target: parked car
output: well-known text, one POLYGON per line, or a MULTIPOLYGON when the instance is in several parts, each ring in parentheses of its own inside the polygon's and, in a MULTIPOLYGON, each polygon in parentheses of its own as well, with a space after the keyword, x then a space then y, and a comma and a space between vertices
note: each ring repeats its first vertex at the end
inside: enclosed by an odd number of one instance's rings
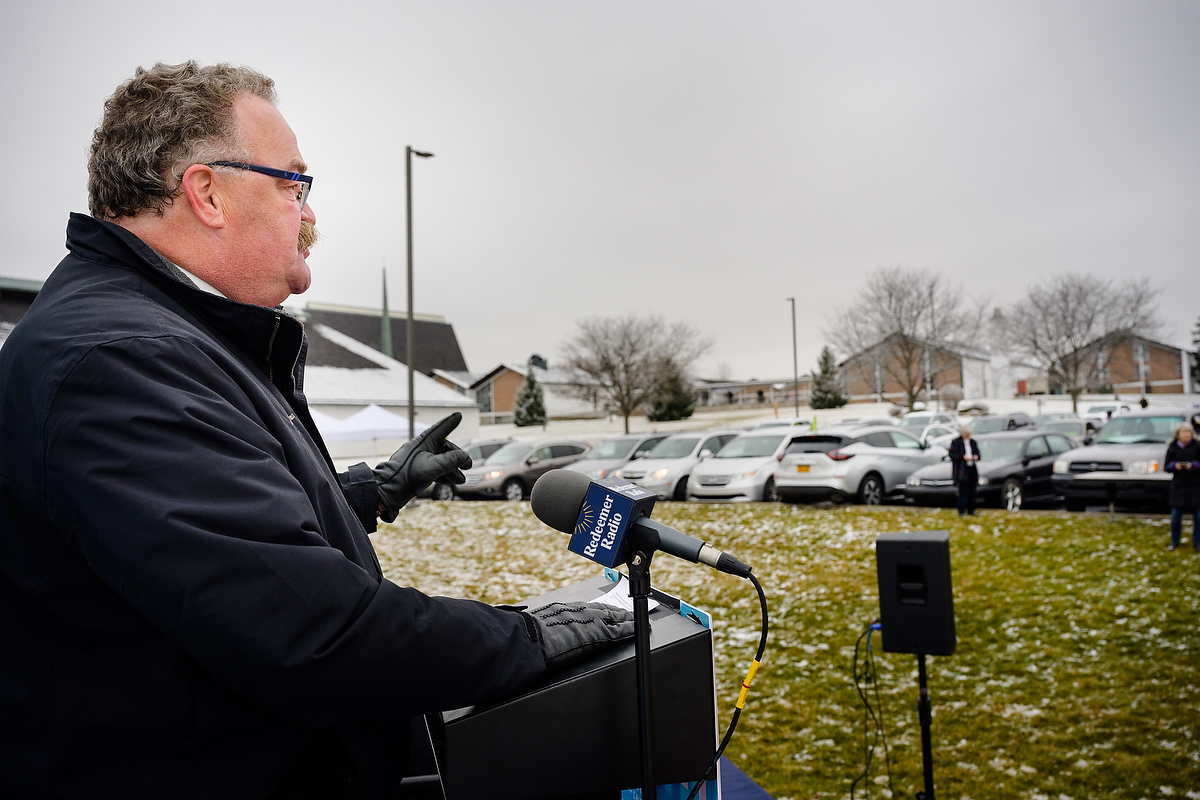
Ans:
POLYGON ((1089 504, 1126 503, 1151 503, 1158 506, 1166 507, 1172 474, 1164 471, 1166 450, 1178 426, 1189 419, 1190 410, 1180 409, 1151 408, 1134 410, 1112 418, 1097 435, 1091 445, 1074 450, 1057 459, 1053 466, 1053 483, 1056 492, 1063 495, 1068 511, 1082 511, 1089 504))
POLYGON ((1010 414, 992 414, 980 416, 971 420, 969 424, 973 435, 978 435, 1008 430, 1013 430, 1035 426, 1035 422, 1030 415, 1020 412, 1015 412, 1010 414))
POLYGON ((949 453, 944 447, 924 446, 915 438, 902 430, 886 426, 864 426, 864 427, 818 431, 796 439, 789 446, 775 472, 775 486, 780 499, 789 502, 825 499, 839 500, 855 496, 862 504, 879 505, 889 497, 902 497, 905 480, 916 469, 939 461, 949 453))
POLYGON ((593 447, 581 460, 569 465, 567 469, 580 472, 594 479, 604 478, 613 471, 631 460, 635 460, 643 457, 670 434, 666 433, 643 433, 626 435, 608 439, 593 447))
POLYGON ((1079 419, 1079 415, 1069 412, 1053 412, 1033 415, 1033 421, 1040 427, 1043 423, 1060 420, 1072 420, 1079 419))
POLYGON ((812 422, 812 418, 784 418, 782 419, 774 419, 754 425, 753 429, 757 430, 780 427, 811 426, 812 422))
MULTIPOLYGON (((918 441, 925 445, 936 444, 943 446, 947 446, 950 440, 957 436, 961 435, 957 423, 950 425, 943 423, 936 423, 927 426, 917 435, 918 441)), ((915 433, 910 430, 909 433, 915 433)))
POLYGON ((756 430, 744 433, 731 440, 712 458, 699 464, 694 470, 688 488, 688 499, 699 501, 713 500, 722 501, 776 501, 774 471, 786 448, 791 442, 808 434, 798 430, 774 428, 763 431, 756 430))
POLYGON ((516 502, 527 496, 538 477, 552 469, 565 467, 581 459, 591 448, 586 442, 563 440, 540 440, 536 441, 515 441, 505 445, 494 453, 480 466, 465 471, 466 483, 453 487, 456 495, 469 499, 501 498, 516 502))
POLYGON ((1086 411, 1079 414, 1082 419, 1088 419, 1100 422, 1102 424, 1114 417, 1129 413, 1134 409, 1131 405, 1120 401, 1104 401, 1090 404, 1086 411))
POLYGON ((617 469, 612 476, 629 481, 657 494, 659 498, 670 500, 685 500, 691 474, 696 465, 714 455, 728 442, 736 437, 741 431, 727 429, 701 432, 681 432, 670 435, 655 447, 643 458, 617 469))
MULTIPOLYGON (((471 457, 473 466, 480 466, 490 456, 506 444, 514 440, 510 437, 490 438, 469 441, 462 449, 471 457)), ((454 486, 447 482, 438 481, 432 484, 417 496, 430 498, 441 501, 447 501, 455 499, 454 486)))
POLYGON ((898 423, 899 427, 919 438, 922 431, 931 425, 940 424, 948 428, 956 429, 958 425, 957 415, 946 412, 935 412, 917 411, 905 415, 898 423))
POLYGON ((896 427, 898 421, 894 418, 876 417, 878 418, 848 418, 827 426, 831 428, 840 428, 861 427, 869 425, 896 427))
MULTIPOLYGON (((1028 499, 1054 496, 1051 478, 1053 463, 1057 457, 1075 448, 1076 443, 1064 435, 1031 429, 981 434, 975 438, 980 450, 977 495, 980 504, 995 502, 1011 511, 1019 510, 1028 499)), ((909 501, 922 505, 953 505, 957 499, 957 490, 952 477, 952 465, 949 459, 917 469, 907 478, 904 493, 909 501)))
POLYGON ((1091 420, 1084 420, 1076 418, 1056 419, 1039 423, 1038 428, 1044 431, 1052 431, 1066 435, 1074 439, 1079 445, 1084 446, 1091 444, 1097 431, 1104 426, 1091 420))

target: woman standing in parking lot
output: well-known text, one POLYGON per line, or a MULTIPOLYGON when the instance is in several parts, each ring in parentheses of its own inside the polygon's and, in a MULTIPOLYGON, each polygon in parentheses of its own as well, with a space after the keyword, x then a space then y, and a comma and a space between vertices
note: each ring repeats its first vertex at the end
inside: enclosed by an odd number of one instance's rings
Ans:
POLYGON ((962 426, 961 437, 951 442, 949 446, 949 456, 952 463, 952 476, 958 490, 958 512, 960 516, 975 514, 976 494, 978 479, 977 463, 980 456, 978 444, 971 438, 970 427, 962 426))
POLYGON ((1193 520, 1193 548, 1200 552, 1200 442, 1196 441, 1191 423, 1184 423, 1178 427, 1174 439, 1168 447, 1165 462, 1165 470, 1174 473, 1170 489, 1171 521, 1169 550, 1177 549, 1181 539, 1183 513, 1186 509, 1191 512, 1193 520))

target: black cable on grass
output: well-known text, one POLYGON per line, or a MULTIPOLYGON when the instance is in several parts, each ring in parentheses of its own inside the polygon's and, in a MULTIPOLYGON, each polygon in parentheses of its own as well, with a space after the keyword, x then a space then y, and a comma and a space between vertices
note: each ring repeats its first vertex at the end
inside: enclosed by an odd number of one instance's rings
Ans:
POLYGON ((881 742, 884 749, 889 791, 895 796, 889 750, 884 726, 878 676, 871 644, 871 637, 874 631, 881 630, 881 625, 877 619, 868 624, 856 642, 853 667, 855 687, 865 708, 863 732, 864 740, 864 770, 852 781, 850 795, 853 800, 856 785, 863 780, 866 795, 869 796, 869 784, 865 782, 869 775, 876 746, 881 742), (865 638, 866 646, 863 656, 863 670, 859 672, 859 654, 865 638), (871 708, 870 685, 874 684, 875 707, 871 708), (868 688, 864 692, 864 683, 868 688))
POLYGON ((760 583, 751 572, 748 577, 757 591, 761 612, 761 631, 759 644, 756 655, 744 681, 728 728, 710 763, 699 780, 693 787, 686 800, 694 800, 707 778, 722 756, 733 735, 749 690, 756 672, 762 662, 768 637, 768 610, 765 594, 760 583))

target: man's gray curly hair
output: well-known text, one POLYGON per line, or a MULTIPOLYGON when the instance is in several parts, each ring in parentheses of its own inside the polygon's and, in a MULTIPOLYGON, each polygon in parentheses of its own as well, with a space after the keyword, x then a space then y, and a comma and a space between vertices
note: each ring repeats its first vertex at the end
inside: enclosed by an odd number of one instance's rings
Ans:
POLYGON ((238 94, 250 93, 275 104, 274 81, 253 69, 225 64, 201 67, 194 60, 178 65, 157 64, 149 70, 138 67, 133 78, 122 84, 105 103, 103 119, 94 132, 88 165, 89 208, 94 217, 112 220, 151 210, 160 216, 178 192, 183 173, 189 165, 216 160, 248 160, 233 113, 233 103, 238 94))

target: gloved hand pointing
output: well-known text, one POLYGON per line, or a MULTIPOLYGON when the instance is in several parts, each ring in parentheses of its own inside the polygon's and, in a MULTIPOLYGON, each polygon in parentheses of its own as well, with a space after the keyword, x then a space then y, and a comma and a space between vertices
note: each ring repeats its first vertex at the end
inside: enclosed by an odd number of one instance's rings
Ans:
POLYGON ((462 470, 472 467, 470 456, 445 438, 458 426, 463 415, 455 411, 400 447, 388 461, 379 464, 372 471, 376 480, 380 509, 379 517, 386 522, 394 522, 400 508, 435 480, 440 480, 460 485, 466 480, 462 470))

